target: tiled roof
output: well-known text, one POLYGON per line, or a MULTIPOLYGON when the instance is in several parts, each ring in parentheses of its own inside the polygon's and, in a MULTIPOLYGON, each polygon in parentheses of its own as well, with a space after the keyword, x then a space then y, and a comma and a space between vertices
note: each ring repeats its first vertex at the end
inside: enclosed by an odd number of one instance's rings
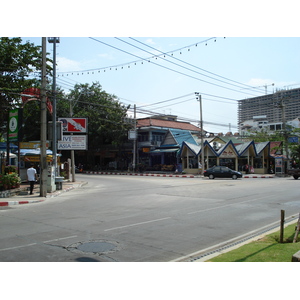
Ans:
POLYGON ((273 155, 271 154, 276 154, 277 150, 278 152, 278 147, 280 147, 282 143, 283 142, 278 141, 274 142, 273 140, 271 143, 270 141, 270 154, 273 155))
POLYGON ((146 127, 150 127, 150 126, 154 127, 169 128, 179 129, 192 131, 196 131, 200 132, 202 130, 196 126, 186 122, 182 122, 176 121, 165 120, 150 118, 147 118, 143 119, 138 119, 137 122, 137 128, 146 127))
POLYGON ((177 144, 181 146, 184 141, 194 144, 197 144, 190 132, 191 131, 186 131, 175 129, 170 129, 170 131, 175 140, 176 140, 177 144))

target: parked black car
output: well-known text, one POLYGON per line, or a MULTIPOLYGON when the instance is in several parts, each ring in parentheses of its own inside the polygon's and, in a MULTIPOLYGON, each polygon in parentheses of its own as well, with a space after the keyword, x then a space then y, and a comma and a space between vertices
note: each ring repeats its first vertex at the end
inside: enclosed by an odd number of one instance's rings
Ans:
POLYGON ((209 177, 209 179, 220 178, 231 178, 233 179, 242 178, 243 174, 237 171, 236 171, 224 166, 215 166, 204 171, 204 176, 209 177))

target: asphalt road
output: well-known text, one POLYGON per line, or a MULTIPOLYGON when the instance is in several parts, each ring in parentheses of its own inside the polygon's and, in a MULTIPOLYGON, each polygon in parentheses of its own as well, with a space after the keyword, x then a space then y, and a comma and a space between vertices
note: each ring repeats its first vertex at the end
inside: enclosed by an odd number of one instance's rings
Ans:
POLYGON ((175 261, 193 254, 195 255, 203 250, 247 234, 280 220, 280 210, 285 210, 287 216, 298 215, 300 211, 299 191, 300 181, 289 178, 244 179, 240 180, 224 179, 179 178, 102 175, 77 175, 77 180, 88 181, 87 185, 52 198, 40 203, 14 206, 0 210, 0 261, 52 262, 57 261, 148 262, 175 261))

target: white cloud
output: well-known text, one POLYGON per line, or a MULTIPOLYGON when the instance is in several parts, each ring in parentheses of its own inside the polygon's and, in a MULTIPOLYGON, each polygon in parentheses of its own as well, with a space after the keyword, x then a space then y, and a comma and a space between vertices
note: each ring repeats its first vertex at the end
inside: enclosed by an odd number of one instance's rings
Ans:
POLYGON ((82 69, 81 64, 80 62, 76 61, 63 57, 57 57, 57 71, 60 72, 77 71, 82 69))
POLYGON ((148 44, 155 45, 156 43, 151 39, 147 39, 146 42, 148 44))
POLYGON ((96 55, 101 58, 109 59, 110 60, 114 59, 113 55, 112 55, 108 53, 103 53, 96 55))
POLYGON ((266 85, 272 85, 273 83, 275 84, 273 80, 269 79, 251 78, 253 79, 249 79, 251 80, 246 83, 249 85, 255 87, 262 87, 266 85))

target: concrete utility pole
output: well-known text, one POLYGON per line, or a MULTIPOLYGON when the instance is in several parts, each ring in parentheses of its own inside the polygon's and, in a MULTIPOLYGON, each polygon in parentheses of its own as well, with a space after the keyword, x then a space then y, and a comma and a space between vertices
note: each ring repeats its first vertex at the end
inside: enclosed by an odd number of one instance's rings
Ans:
POLYGON ((40 197, 46 197, 47 193, 47 175, 48 169, 47 171, 46 148, 47 123, 46 90, 46 83, 47 85, 46 78, 46 39, 44 36, 42 39, 42 70, 41 74, 42 78, 41 87, 41 126, 40 131, 41 129, 40 136, 41 143, 40 154, 40 197))
POLYGON ((132 165, 133 171, 135 171, 136 165, 136 146, 137 142, 136 125, 136 106, 134 103, 134 130, 135 134, 134 132, 133 150, 133 161, 132 165))
POLYGON ((203 125, 202 108, 202 99, 198 92, 195 92, 196 98, 199 101, 200 105, 200 118, 201 140, 201 162, 202 166, 201 171, 201 175, 203 176, 205 166, 204 157, 204 150, 203 133, 203 125))
MULTIPOLYGON (((72 182, 75 182, 75 154, 74 150, 71 150, 71 166, 72 178, 72 182)), ((72 104, 70 99, 70 116, 72 119, 73 115, 73 109, 72 104)), ((79 100, 79 98, 81 94, 80 94, 78 98, 79 100)), ((73 135, 73 133, 70 134, 73 135)))
POLYGON ((49 43, 53 43, 53 74, 52 95, 52 103, 53 107, 52 124, 52 135, 53 133, 52 140, 53 164, 55 172, 55 177, 59 176, 58 175, 57 164, 57 130, 56 123, 57 117, 56 110, 56 43, 59 43, 59 38, 57 37, 49 37, 48 40, 49 43))
POLYGON ((286 126, 286 117, 285 106, 284 100, 288 98, 286 97, 282 97, 278 92, 277 97, 280 95, 280 101, 278 105, 276 106, 279 107, 281 109, 282 115, 282 128, 284 139, 284 149, 286 154, 286 170, 285 167, 284 169, 285 174, 287 169, 289 168, 290 161, 289 157, 288 142, 288 132, 286 126))

